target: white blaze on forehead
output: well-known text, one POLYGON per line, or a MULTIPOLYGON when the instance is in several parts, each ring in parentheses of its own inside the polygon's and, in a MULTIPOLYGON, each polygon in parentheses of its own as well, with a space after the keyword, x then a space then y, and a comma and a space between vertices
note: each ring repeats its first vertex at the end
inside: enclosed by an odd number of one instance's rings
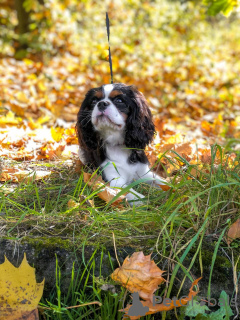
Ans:
POLYGON ((109 96, 113 89, 114 89, 114 85, 112 84, 107 84, 109 85, 104 85, 104 89, 105 99, 108 99, 109 96))

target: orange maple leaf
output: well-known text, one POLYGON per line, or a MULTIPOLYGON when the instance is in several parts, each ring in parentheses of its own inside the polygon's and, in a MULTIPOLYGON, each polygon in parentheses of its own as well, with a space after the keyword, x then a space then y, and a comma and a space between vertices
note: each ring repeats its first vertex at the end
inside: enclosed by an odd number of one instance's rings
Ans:
POLYGON ((153 297, 153 293, 157 290, 159 285, 166 280, 161 276, 164 271, 160 270, 152 259, 151 261, 151 254, 147 256, 144 256, 143 252, 135 252, 131 257, 127 257, 124 261, 122 266, 118 268, 112 273, 111 278, 114 280, 119 282, 131 292, 138 292, 140 297, 146 300, 152 301, 153 297))
MULTIPOLYGON (((187 304, 187 303, 193 299, 193 297, 197 295, 198 291, 193 291, 193 287, 198 283, 201 278, 195 280, 192 284, 191 288, 189 290, 189 294, 187 297, 177 300, 165 299, 164 303, 158 304, 154 304, 150 301, 149 300, 145 301, 140 301, 142 309, 143 308, 145 308, 146 312, 144 315, 154 314, 155 313, 163 311, 168 311, 173 309, 177 307, 180 307, 187 304)), ((123 309, 125 310, 119 310, 125 312, 123 319, 131 318, 129 319, 134 320, 140 319, 139 318, 143 315, 137 315, 135 316, 130 314, 130 308, 134 305, 127 305, 127 307, 123 309)))

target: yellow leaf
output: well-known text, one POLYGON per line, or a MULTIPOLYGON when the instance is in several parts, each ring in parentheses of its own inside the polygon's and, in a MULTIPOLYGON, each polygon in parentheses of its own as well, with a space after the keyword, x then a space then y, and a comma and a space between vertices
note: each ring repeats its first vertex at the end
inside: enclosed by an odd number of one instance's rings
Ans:
POLYGON ((16 118, 13 112, 9 111, 6 115, 7 116, 1 116, 0 119, 0 125, 3 124, 10 124, 15 125, 19 123, 20 122, 22 122, 22 119, 18 117, 16 118))
POLYGON ((37 122, 41 125, 49 121, 50 119, 51 118, 47 115, 46 115, 42 117, 39 117, 37 120, 37 122))
MULTIPOLYGON (((0 307, 1 311, 0 316, 0 320, 6 320, 27 319, 31 319, 34 312, 36 313, 35 309, 36 309, 41 298, 43 293, 44 284, 44 280, 40 283, 36 283, 35 273, 35 269, 28 264, 25 253, 23 260, 19 268, 14 267, 5 256, 5 262, 0 265, 0 307)), ((38 317, 34 318, 38 320, 38 317)))
POLYGON ((55 128, 51 127, 51 134, 53 139, 57 142, 58 142, 62 139, 64 132, 64 128, 55 128))
POLYGON ((47 89, 46 85, 42 82, 39 82, 38 85, 39 90, 45 92, 47 89))
POLYGON ((37 79, 37 75, 35 74, 30 74, 26 76, 28 77, 27 78, 30 80, 36 80, 37 79))
POLYGON ((34 64, 34 61, 33 61, 29 59, 25 58, 24 60, 23 58, 23 61, 26 65, 31 66, 34 64))
POLYGON ((19 102, 24 103, 28 103, 28 99, 25 94, 24 92, 20 91, 16 93, 16 98, 19 102))

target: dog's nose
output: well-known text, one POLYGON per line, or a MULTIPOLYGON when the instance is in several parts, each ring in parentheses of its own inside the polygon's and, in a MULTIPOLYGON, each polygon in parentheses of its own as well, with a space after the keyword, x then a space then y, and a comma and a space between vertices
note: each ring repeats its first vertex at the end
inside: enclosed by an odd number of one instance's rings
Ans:
POLYGON ((110 105, 110 102, 108 101, 101 101, 98 103, 98 107, 99 111, 103 111, 108 107, 106 106, 110 105))

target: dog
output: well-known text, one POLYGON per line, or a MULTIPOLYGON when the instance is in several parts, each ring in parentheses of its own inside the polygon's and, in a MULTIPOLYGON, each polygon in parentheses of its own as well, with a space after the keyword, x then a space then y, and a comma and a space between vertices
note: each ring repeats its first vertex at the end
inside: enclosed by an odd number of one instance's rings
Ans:
MULTIPOLYGON (((103 180, 110 183, 111 187, 121 188, 125 187, 135 180, 142 179, 147 179, 143 182, 151 183, 158 187, 161 185, 165 185, 165 181, 150 170, 148 160, 144 150, 147 145, 152 142, 156 131, 153 121, 151 111, 143 94, 134 86, 130 86, 120 83, 108 84, 88 91, 78 113, 76 128, 79 144, 79 156, 81 161, 94 169, 100 168, 102 173, 103 180)), ((141 205, 141 199, 145 197, 131 188, 126 196, 131 205, 141 205)))

